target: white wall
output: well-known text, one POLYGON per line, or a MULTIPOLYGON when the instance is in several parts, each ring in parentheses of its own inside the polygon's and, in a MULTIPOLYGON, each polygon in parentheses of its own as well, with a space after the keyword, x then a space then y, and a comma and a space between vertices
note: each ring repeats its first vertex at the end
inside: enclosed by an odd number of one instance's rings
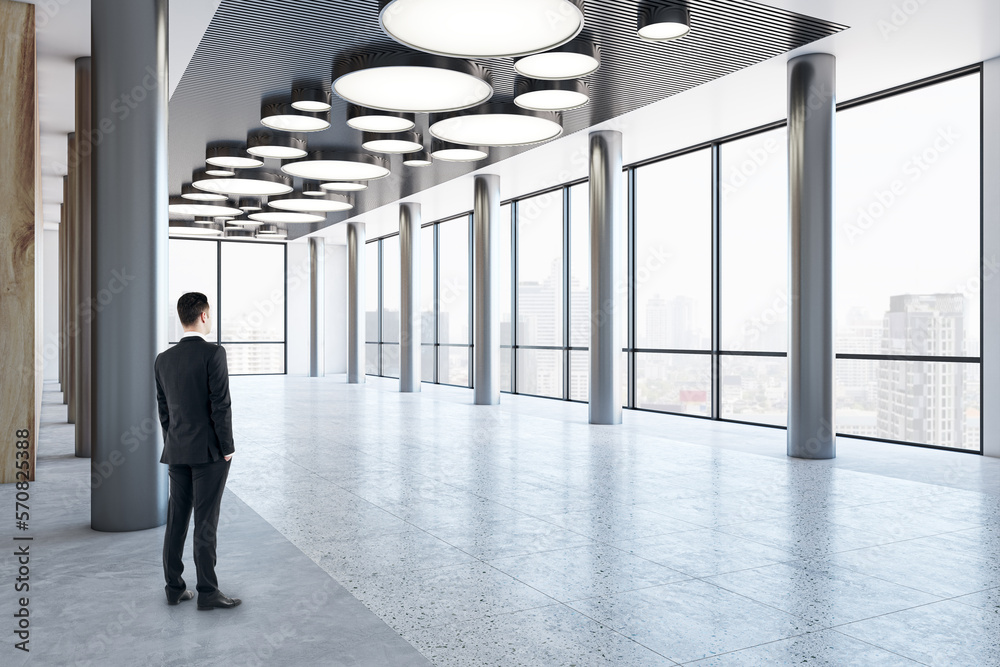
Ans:
POLYGON ((58 381, 59 367, 59 351, 58 347, 59 331, 59 266, 58 231, 46 230, 43 234, 42 252, 43 332, 42 350, 44 366, 43 377, 44 381, 58 381))
POLYGON ((287 266, 288 288, 286 341, 288 365, 287 371, 289 375, 307 375, 309 368, 309 327, 310 317, 309 310, 310 294, 308 245, 305 239, 287 244, 287 266))
MULTIPOLYGON (((288 347, 288 375, 309 375, 309 352, 310 294, 308 241, 303 238, 288 244, 288 329, 286 335, 286 343, 288 347)), ((347 261, 346 246, 333 244, 328 241, 326 245, 325 262, 326 279, 325 374, 347 373, 346 348, 347 276, 347 261)))
POLYGON ((347 373, 347 245, 334 244, 327 240, 326 245, 326 338, 325 361, 327 374, 347 373))

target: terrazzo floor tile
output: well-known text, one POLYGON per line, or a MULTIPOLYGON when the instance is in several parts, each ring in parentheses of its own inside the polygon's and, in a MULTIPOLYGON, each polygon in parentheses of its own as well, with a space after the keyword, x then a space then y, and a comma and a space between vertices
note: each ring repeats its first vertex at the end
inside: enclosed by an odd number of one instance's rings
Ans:
POLYGON ((398 632, 483 617, 492 614, 530 609, 553 604, 555 600, 484 563, 473 563, 397 574, 365 576, 348 575, 339 580, 341 584, 398 632))
POLYGON ((695 577, 704 577, 794 560, 794 556, 786 551, 733 536, 711 529, 699 529, 685 532, 618 542, 613 545, 643 558, 695 577))
POLYGON ((827 557, 831 564, 943 597, 951 597, 969 594, 1000 586, 1000 575, 993 563, 964 553, 939 548, 929 537, 838 553, 827 557))
POLYGON ((821 629, 897 611, 941 600, 937 596, 831 565, 827 562, 806 560, 768 566, 706 578, 708 582, 802 618, 811 629, 821 629))
POLYGON ((666 657, 681 663, 741 649, 803 633, 808 631, 801 619, 700 580, 690 580, 657 587, 568 603, 571 607, 666 657))
POLYGON ((707 494, 703 493, 697 496, 641 504, 636 507, 662 514, 704 527, 720 527, 757 520, 774 518, 787 515, 789 511, 783 504, 753 493, 707 494))
POLYGON ((838 627, 838 631, 854 638, 874 644, 932 667, 1000 665, 1000 615, 994 610, 983 609, 951 601, 944 601, 838 627))
POLYGON ((717 531, 784 550, 800 558, 809 558, 839 552, 891 543, 896 540, 885 534, 876 533, 832 523, 819 513, 792 515, 777 518, 718 526, 717 531))
POLYGON ((698 529, 698 525, 665 516, 639 507, 623 505, 612 505, 598 510, 572 512, 539 516, 543 520, 604 543, 612 543, 698 529))
POLYGON ((592 545, 488 561, 492 566, 544 593, 562 602, 649 587, 691 578, 686 575, 606 545, 592 545))
POLYGON ((479 559, 488 560, 510 556, 521 555, 571 547, 596 544, 595 540, 538 518, 523 516, 515 519, 470 525, 452 525, 440 528, 428 529, 429 533, 455 547, 479 559))
POLYGON ((669 667, 677 664, 579 613, 560 605, 554 605, 537 609, 488 617, 474 621, 406 632, 404 636, 436 665, 443 667, 495 666, 500 667, 669 667))
POLYGON ((969 595, 953 598, 955 601, 999 614, 1000 614, 1000 588, 994 588, 992 589, 969 595))
POLYGON ((847 666, 870 667, 918 667, 920 663, 869 644, 851 638, 832 630, 826 630, 798 636, 685 664, 691 667, 758 667, 762 665, 806 665, 810 667, 842 667, 847 666))
POLYGON ((401 572, 437 568, 475 562, 475 558, 419 529, 401 533, 340 541, 327 541, 316 562, 327 572, 339 580, 349 575, 359 575, 396 574, 401 572))
POLYGON ((895 540, 903 540, 924 537, 977 527, 975 523, 946 518, 929 513, 919 512, 892 504, 873 504, 864 506, 832 508, 821 513, 822 518, 840 525, 882 534, 895 540))

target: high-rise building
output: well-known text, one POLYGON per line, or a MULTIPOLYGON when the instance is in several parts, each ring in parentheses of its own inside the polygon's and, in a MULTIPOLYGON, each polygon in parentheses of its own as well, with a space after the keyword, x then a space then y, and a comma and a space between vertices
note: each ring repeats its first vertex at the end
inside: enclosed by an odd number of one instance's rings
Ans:
MULTIPOLYGON (((877 427, 878 437, 909 442, 931 442, 946 447, 963 448, 966 420, 964 408, 965 369, 963 364, 917 360, 911 361, 882 360, 878 362, 878 398, 877 427)), ((891 297, 890 308, 884 317, 882 337, 882 354, 910 356, 960 356, 964 350, 964 296, 960 294, 935 294, 931 295, 901 295, 891 297)))

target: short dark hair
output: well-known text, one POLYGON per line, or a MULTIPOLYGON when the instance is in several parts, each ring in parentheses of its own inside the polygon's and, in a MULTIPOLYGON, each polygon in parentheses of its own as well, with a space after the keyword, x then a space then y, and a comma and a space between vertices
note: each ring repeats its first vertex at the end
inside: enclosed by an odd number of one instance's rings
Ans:
POLYGON ((209 305, 206 295, 198 292, 190 292, 184 294, 178 299, 177 306, 177 311, 180 321, 183 326, 189 326, 197 322, 203 312, 208 309, 209 305))

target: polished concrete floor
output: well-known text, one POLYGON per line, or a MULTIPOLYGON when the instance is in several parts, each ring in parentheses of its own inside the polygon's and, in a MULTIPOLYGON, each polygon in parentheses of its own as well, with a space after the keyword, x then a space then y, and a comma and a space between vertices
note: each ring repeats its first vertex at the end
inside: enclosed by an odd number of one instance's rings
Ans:
POLYGON ((78 664, 51 660, 71 655, 82 664, 178 664, 221 664, 224 654, 236 665, 484 665, 1000 665, 1000 461, 970 455, 842 439, 835 461, 811 462, 786 458, 783 431, 628 411, 622 427, 589 427, 586 406, 504 395, 501 407, 472 407, 470 390, 426 386, 420 395, 399 395, 393 381, 373 379, 365 386, 347 386, 343 377, 320 378, 232 378, 237 442, 220 528, 219 565, 222 589, 245 600, 240 610, 207 614, 163 604, 158 550, 163 528, 122 536, 89 531, 86 493, 71 499, 68 470, 81 463, 65 452, 65 425, 44 428, 37 497, 50 497, 48 541, 39 541, 37 635, 41 656, 5 664, 78 664), (286 613, 286 606, 324 589, 335 602, 286 613), (131 604, 136 611, 123 626, 108 620, 131 604), (92 635, 107 625, 113 641, 95 644, 92 635), (295 633, 286 638, 276 629, 288 618, 295 633), (279 644, 268 652, 267 633, 279 644))

